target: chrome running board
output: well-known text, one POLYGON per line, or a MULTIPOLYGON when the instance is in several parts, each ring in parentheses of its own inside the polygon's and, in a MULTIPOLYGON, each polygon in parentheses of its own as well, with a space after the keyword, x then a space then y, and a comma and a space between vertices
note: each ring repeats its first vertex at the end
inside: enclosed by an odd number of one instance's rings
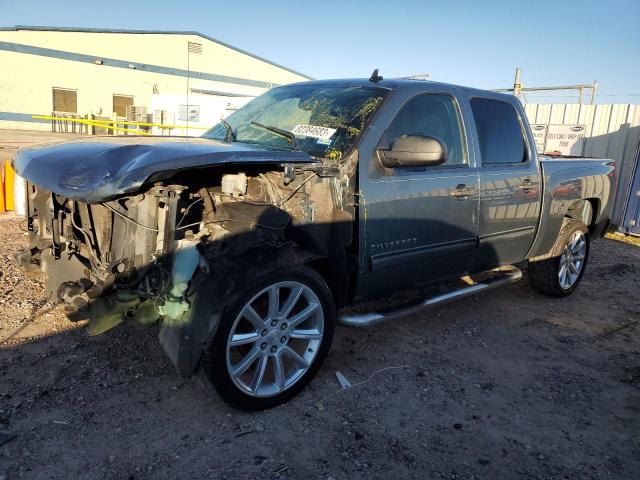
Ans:
POLYGON ((417 304, 406 307, 401 306, 396 309, 383 309, 367 313, 359 314, 343 314, 338 317, 338 322, 343 325, 353 327, 361 327, 368 326, 395 317, 402 316, 416 312, 426 307, 433 307, 439 305, 484 291, 519 281, 522 277, 522 271, 514 266, 503 267, 476 275, 477 277, 489 274, 494 274, 495 278, 491 278, 482 280, 475 281, 472 277, 463 277, 468 286, 459 288, 449 292, 424 299, 417 304))

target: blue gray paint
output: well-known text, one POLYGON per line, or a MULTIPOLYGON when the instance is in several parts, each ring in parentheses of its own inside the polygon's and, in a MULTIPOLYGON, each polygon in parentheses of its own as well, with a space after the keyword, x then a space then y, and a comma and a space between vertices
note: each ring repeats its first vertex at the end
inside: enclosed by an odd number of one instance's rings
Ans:
POLYGON ((12 112, 4 112, 0 111, 0 121, 15 121, 20 122, 43 123, 49 123, 51 120, 38 119, 34 119, 32 115, 41 115, 39 114, 31 114, 12 112))
POLYGON ((237 93, 233 93, 203 89, 192 88, 189 90, 193 93, 197 93, 207 95, 219 96, 230 97, 250 97, 253 95, 237 93))
POLYGON ((65 60, 92 64, 97 60, 103 61, 100 66, 120 68, 130 70, 136 70, 161 74, 185 77, 189 76, 192 79, 200 79, 232 84, 262 88, 270 88, 279 85, 274 83, 196 71, 189 71, 182 69, 141 63, 77 53, 9 42, 0 42, 0 50, 19 53, 65 60))

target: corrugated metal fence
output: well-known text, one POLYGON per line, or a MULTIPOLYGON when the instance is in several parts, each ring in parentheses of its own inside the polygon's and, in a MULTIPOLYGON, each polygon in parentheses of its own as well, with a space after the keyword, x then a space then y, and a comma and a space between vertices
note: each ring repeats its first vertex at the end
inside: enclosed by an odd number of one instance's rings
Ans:
POLYGON ((586 125, 586 137, 582 156, 609 158, 617 160, 619 180, 614 209, 613 222, 617 225, 622 225, 625 207, 629 194, 640 137, 640 105, 621 104, 586 105, 574 104, 525 104, 525 111, 531 124, 555 125, 568 124, 586 125))

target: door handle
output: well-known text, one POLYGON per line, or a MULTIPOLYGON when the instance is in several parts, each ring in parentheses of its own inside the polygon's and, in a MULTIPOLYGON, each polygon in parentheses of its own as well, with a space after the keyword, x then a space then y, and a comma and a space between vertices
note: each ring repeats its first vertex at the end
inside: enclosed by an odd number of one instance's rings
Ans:
POLYGON ((449 191, 449 195, 458 199, 463 200, 470 196, 474 194, 474 189, 468 187, 464 184, 459 184, 456 188, 449 191))
POLYGON ((530 179, 524 179, 520 185, 518 185, 518 189, 522 190, 526 193, 536 185, 537 184, 533 182, 532 183, 530 179))

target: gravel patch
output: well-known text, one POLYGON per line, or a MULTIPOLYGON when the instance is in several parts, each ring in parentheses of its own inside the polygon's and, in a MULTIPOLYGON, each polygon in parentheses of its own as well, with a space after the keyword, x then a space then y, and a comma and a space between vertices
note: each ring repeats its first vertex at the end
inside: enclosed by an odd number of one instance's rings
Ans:
POLYGON ((59 308, 45 298, 42 277, 24 275, 13 264, 13 251, 26 241, 20 219, 8 214, 0 214, 0 439, 12 437, 0 445, 0 478, 166 479, 187 478, 352 479, 424 478, 433 479, 516 478, 531 479, 638 479, 640 468, 640 247, 614 239, 596 241, 583 283, 571 297, 559 300, 540 296, 524 282, 364 330, 338 328, 332 351, 320 374, 305 391, 287 404, 262 413, 241 413, 229 407, 196 379, 180 379, 157 343, 157 326, 124 325, 93 339, 83 335, 82 323, 69 323, 59 308), (334 372, 339 371, 355 386, 342 391, 334 372))

